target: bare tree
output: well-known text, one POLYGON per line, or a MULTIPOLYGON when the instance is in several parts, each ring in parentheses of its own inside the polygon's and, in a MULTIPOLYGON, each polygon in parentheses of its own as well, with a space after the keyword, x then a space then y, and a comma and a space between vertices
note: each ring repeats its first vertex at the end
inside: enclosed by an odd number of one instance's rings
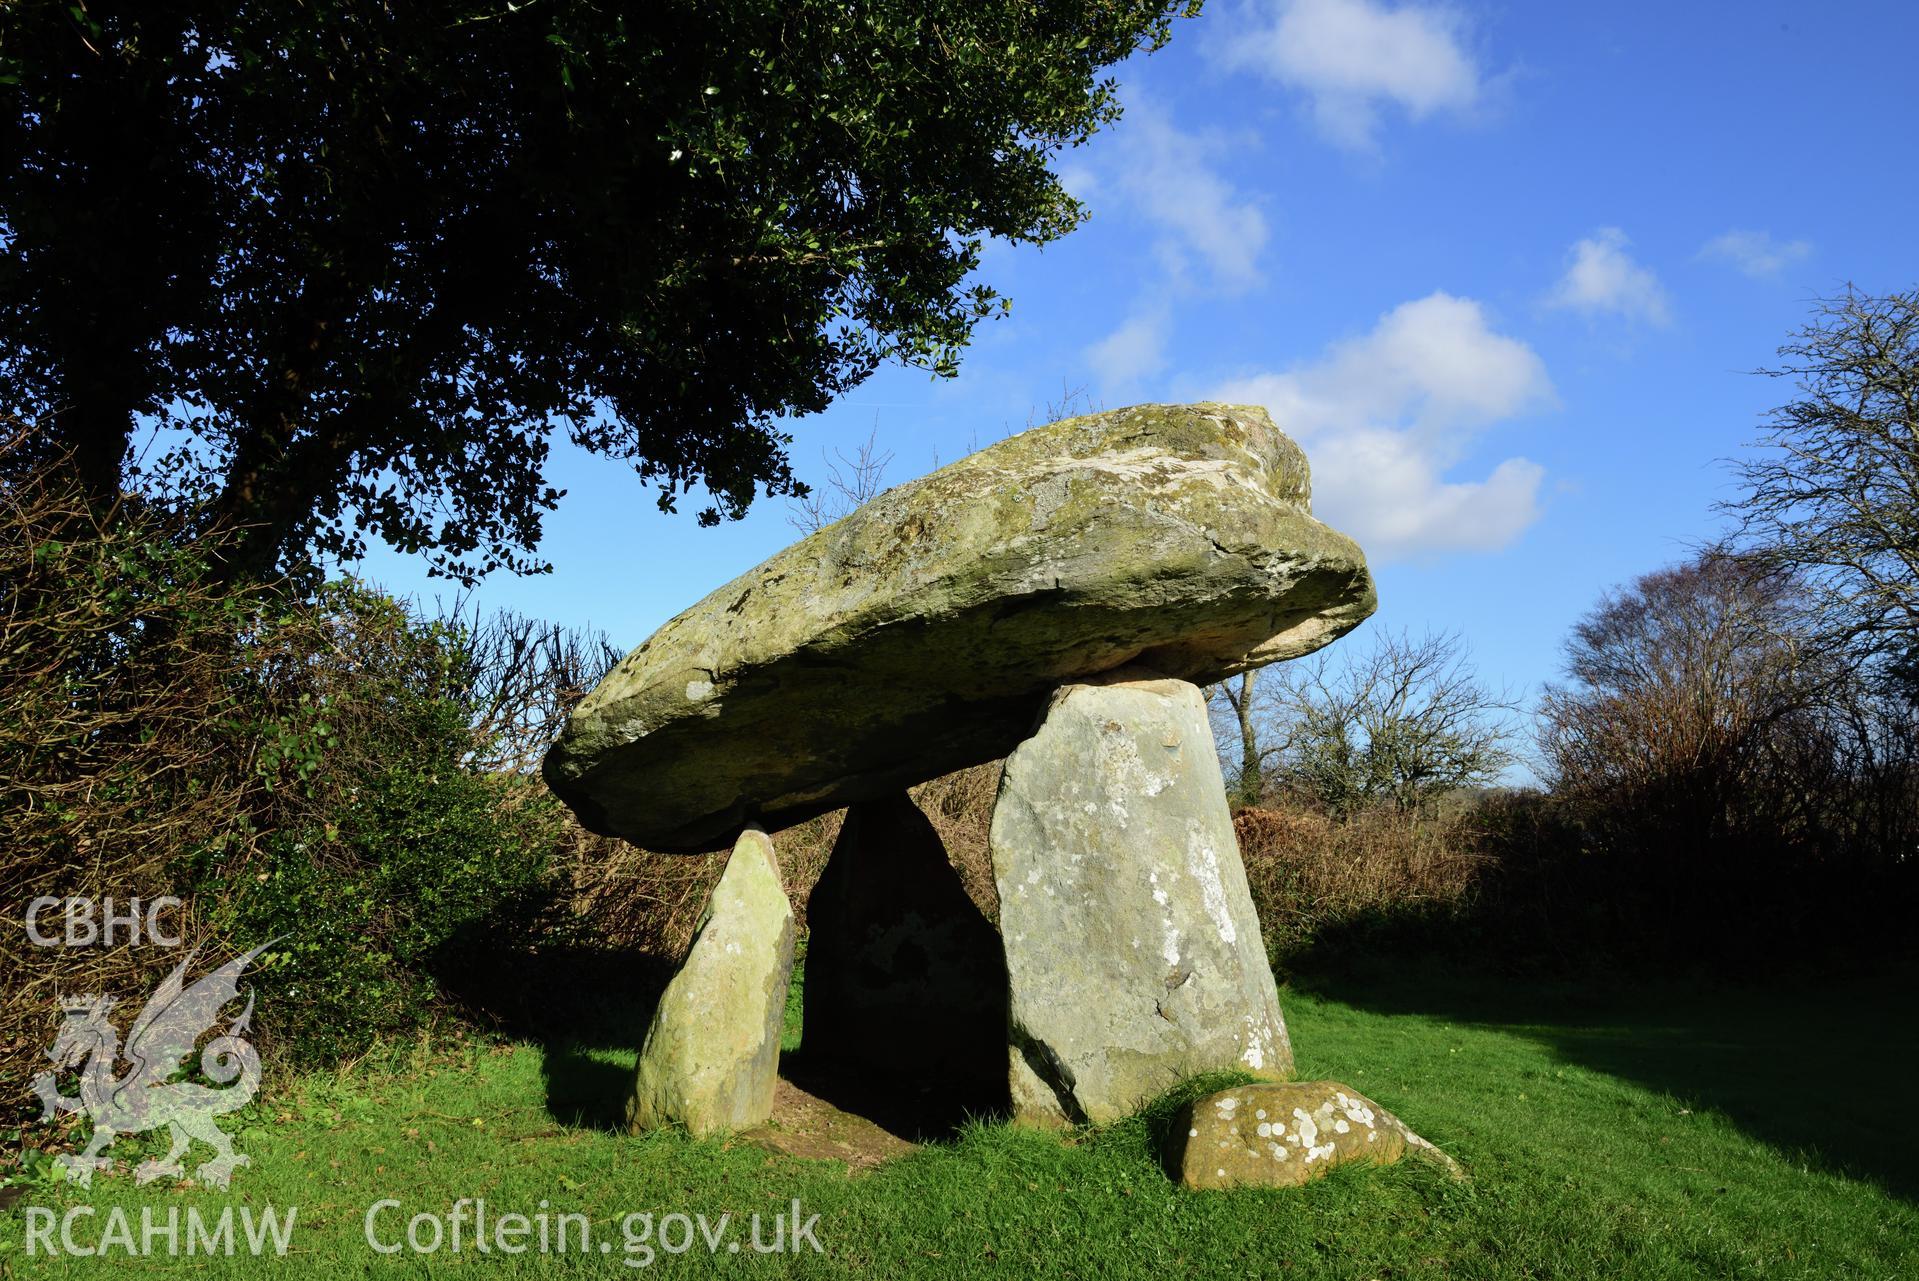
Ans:
MULTIPOLYGON (((803 534, 813 533, 840 520, 886 490, 885 475, 895 456, 877 446, 877 422, 865 441, 850 456, 838 450, 821 453, 829 471, 823 483, 788 501, 788 522, 803 534)), ((1059 399, 1029 412, 1026 428, 1080 414, 1094 413, 1099 407, 1082 387, 1062 385, 1059 399)), ((980 446, 977 435, 970 440, 967 453, 976 452, 980 446)), ((932 464, 936 470, 941 462, 936 452, 932 464)))
POLYGON ((1915 886, 1914 841, 1919 829, 1919 760, 1911 732, 1913 707, 1898 684, 1872 679, 1849 652, 1826 643, 1821 598, 1763 560, 1709 553, 1610 593, 1575 627, 1566 647, 1568 685, 1548 689, 1539 714, 1545 771, 1559 806, 1575 823, 1584 864, 1602 877, 1590 889, 1611 908, 1614 930, 1656 947, 1661 939, 1739 936, 1759 922, 1767 951, 1789 951, 1845 919, 1864 934, 1898 926, 1861 923, 1870 912, 1890 921, 1909 915, 1915 886))
POLYGON ((1289 789, 1339 814, 1380 802, 1402 811, 1415 810, 1446 791, 1494 782, 1513 761, 1515 698, 1482 683, 1461 636, 1428 633, 1416 639, 1403 633, 1375 633, 1366 647, 1345 646, 1261 671, 1258 677, 1213 687, 1218 720, 1239 745, 1238 790, 1244 799, 1271 785, 1289 789))
POLYGON ((829 471, 822 486, 809 488, 804 494, 788 501, 788 522, 804 534, 811 534, 845 517, 885 490, 884 475, 894 455, 877 447, 877 423, 851 457, 835 449, 831 455, 822 454, 829 471))
POLYGON ((533 773, 570 711, 622 656, 602 632, 574 630, 506 610, 485 614, 461 600, 443 612, 440 621, 459 641, 448 650, 457 657, 457 668, 450 675, 455 686, 473 710, 471 721, 473 751, 468 763, 485 772, 533 773))
POLYGON ((1254 805, 1260 801, 1268 774, 1284 756, 1296 721, 1276 694, 1285 689, 1284 683, 1260 679, 1272 669, 1253 669, 1209 687, 1205 690, 1232 797, 1240 805, 1254 805))
POLYGON ((1804 829, 1819 794, 1829 789, 1834 750, 1824 712, 1845 702, 1837 696, 1847 673, 1809 635, 1803 601, 1794 579, 1753 560, 1708 553, 1690 563, 1644 575, 1628 588, 1607 594, 1574 628, 1566 647, 1567 686, 1549 686, 1541 706, 1541 741, 1548 781, 1556 792, 1624 831, 1653 833, 1676 844, 1804 829))
POLYGON ((1062 379, 1057 400, 1049 400, 1042 406, 1029 409, 1026 429, 1049 424, 1070 418, 1104 412, 1104 402, 1092 396, 1087 385, 1073 386, 1062 379))
POLYGON ((1876 660, 1909 666, 1919 654, 1919 289, 1877 297, 1849 290, 1818 303, 1814 319, 1779 350, 1785 365, 1760 372, 1796 381, 1801 396, 1773 412, 1755 453, 1735 465, 1746 493, 1720 507, 1738 517, 1740 546, 1769 569, 1791 573, 1807 590, 1824 643, 1876 660))

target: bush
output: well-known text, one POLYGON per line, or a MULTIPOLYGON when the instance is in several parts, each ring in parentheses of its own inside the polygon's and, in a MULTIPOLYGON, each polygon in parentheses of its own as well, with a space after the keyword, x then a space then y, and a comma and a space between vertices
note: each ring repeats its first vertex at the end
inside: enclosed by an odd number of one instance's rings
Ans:
MULTIPOLYGON (((480 1015, 486 972, 566 933, 565 886, 556 856, 567 844, 570 819, 530 776, 486 771, 470 629, 420 618, 374 590, 344 582, 302 599, 277 586, 222 587, 212 571, 219 545, 195 534, 191 517, 127 505, 105 512, 31 475, 0 498, 0 800, 0 895, 21 906, 38 896, 185 899, 185 938, 211 960, 278 938, 252 971, 260 996, 254 1026, 268 1061, 307 1064, 362 1052, 377 1036, 406 1033, 449 1011, 480 1015)), ((55 991, 96 990, 140 1002, 181 958, 171 948, 35 948, 21 937, 0 952, 0 1087, 31 1072, 56 1023, 55 991)))
POLYGON ((378 1036, 406 1033, 428 1021, 446 994, 477 996, 502 966, 564 929, 562 886, 553 868, 567 820, 557 804, 532 777, 481 773, 471 768, 473 707, 458 679, 467 635, 412 616, 394 601, 352 584, 325 588, 313 608, 332 645, 280 675, 302 685, 296 705, 303 715, 268 727, 278 805, 271 824, 244 858, 213 850, 195 860, 184 880, 221 934, 241 940, 279 939, 261 976, 261 1008, 304 1059, 328 1060, 357 1052, 378 1036))
MULTIPOLYGON (((235 638, 257 628, 272 606, 262 595, 221 593, 210 582, 211 545, 184 540, 180 523, 139 507, 99 513, 70 491, 33 474, 0 491, 0 772, 0 894, 16 913, 38 897, 152 898, 176 891, 180 862, 211 849, 245 850, 253 838, 261 784, 255 727, 273 712, 233 663, 235 638)), ((156 948, 66 949, 31 947, 16 915, 17 936, 0 949, 0 1084, 9 1096, 57 1026, 56 991, 147 992, 171 964, 156 948)), ((205 924, 189 909, 186 937, 201 943, 205 924)))
POLYGON ((1404 944, 1409 929, 1421 935, 1458 926, 1474 903, 1487 858, 1476 848, 1477 833, 1469 808, 1450 804, 1428 817, 1381 804, 1339 816, 1298 808, 1244 808, 1235 815, 1235 826, 1254 904, 1273 963, 1283 971, 1350 946, 1381 944, 1392 933, 1404 944))

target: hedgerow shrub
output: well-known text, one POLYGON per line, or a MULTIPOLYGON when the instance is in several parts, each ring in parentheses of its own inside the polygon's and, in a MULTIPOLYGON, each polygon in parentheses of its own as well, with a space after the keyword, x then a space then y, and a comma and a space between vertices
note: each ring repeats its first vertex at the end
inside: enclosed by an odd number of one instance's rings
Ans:
POLYGON ((449 993, 478 990, 477 979, 564 928, 564 889, 554 865, 564 823, 558 804, 530 776, 485 774, 472 766, 474 709, 463 680, 464 633, 412 615, 395 601, 355 584, 334 584, 323 590, 311 609, 331 640, 326 652, 277 673, 279 680, 301 683, 295 714, 265 726, 266 768, 275 819, 242 858, 217 849, 194 860, 185 884, 208 906, 208 922, 235 940, 277 939, 261 972, 261 1006, 304 1057, 326 1059, 355 1052, 377 1036, 407 1033, 435 1016, 449 993))
POLYGON ((1283 971, 1303 961, 1311 953, 1399 934, 1403 940, 1413 926, 1455 929, 1473 907, 1488 860, 1478 847, 1478 832, 1471 806, 1450 804, 1419 812, 1377 804, 1338 815, 1301 807, 1247 807, 1236 812, 1234 823, 1253 901, 1270 957, 1283 971))
MULTIPOLYGON (((424 618, 369 587, 340 582, 303 595, 281 585, 223 585, 215 572, 220 542, 196 531, 191 514, 129 505, 104 512, 34 475, 0 493, 0 889, 17 933, 0 952, 0 1087, 16 1099, 58 1024, 57 992, 106 991, 137 1008, 185 951, 153 946, 34 947, 26 940, 22 908, 37 897, 127 900, 179 896, 185 908, 168 920, 207 963, 276 939, 248 977, 259 996, 252 1024, 270 1068, 328 1061, 441 1017, 483 1014, 484 974, 566 934, 568 818, 533 776, 500 768, 500 682, 478 679, 472 628, 424 618)), ((40 924, 60 932, 57 911, 40 924)))

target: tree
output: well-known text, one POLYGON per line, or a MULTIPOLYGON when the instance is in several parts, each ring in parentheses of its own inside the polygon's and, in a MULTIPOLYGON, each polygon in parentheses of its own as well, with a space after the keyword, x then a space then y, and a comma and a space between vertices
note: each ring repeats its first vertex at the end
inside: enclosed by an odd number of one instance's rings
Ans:
POLYGON ((1207 688, 1209 710, 1215 722, 1214 732, 1221 742, 1230 781, 1230 791, 1240 805, 1254 805, 1260 800, 1265 763, 1276 750, 1261 743, 1260 728, 1256 712, 1260 669, 1253 669, 1207 688), (1223 745, 1235 742, 1237 747, 1237 759, 1233 760, 1231 749, 1223 745))
POLYGON ((1231 729, 1238 731, 1240 794, 1255 797, 1275 783, 1339 814, 1381 802, 1403 812, 1415 810, 1446 791, 1493 782, 1512 762, 1512 698, 1481 683, 1464 642, 1458 635, 1380 633, 1365 648, 1345 647, 1262 670, 1261 679, 1214 687, 1215 706, 1230 713, 1231 729))
POLYGON ((1806 815, 1828 777, 1833 759, 1821 712, 1835 703, 1846 673, 1809 635, 1805 603, 1795 580, 1755 560, 1708 553, 1687 564, 1647 574, 1622 591, 1609 593, 1574 628, 1566 644, 1567 686, 1549 686, 1541 706, 1541 740, 1548 781, 1556 793, 1587 810, 1599 827, 1636 843, 1696 851, 1729 837, 1768 838, 1806 826, 1806 815))
POLYGON ((894 456, 878 446, 877 424, 851 457, 836 449, 830 457, 821 451, 828 470, 823 485, 788 501, 788 523, 805 535, 809 535, 837 522, 885 491, 884 476, 894 456))
POLYGON ((1215 735, 1221 744, 1230 793, 1238 805, 1257 805, 1262 798, 1269 774, 1286 755, 1299 720, 1287 697, 1295 688, 1282 669, 1280 681, 1265 679, 1274 669, 1253 669, 1208 688, 1207 694, 1215 735))
POLYGON ((1901 929, 1914 901, 1914 836, 1919 833, 1919 761, 1910 729, 1912 708, 1897 685, 1872 679, 1847 652, 1827 645, 1820 596, 1763 559, 1712 551, 1608 594, 1575 626, 1566 646, 1567 685, 1549 688, 1539 714, 1544 771, 1558 809, 1574 822, 1587 885, 1574 893, 1585 909, 1605 912, 1610 937, 1633 950, 1674 946, 1753 946, 1767 956, 1794 955, 1806 945, 1830 940, 1833 920, 1847 920, 1860 937, 1901 929))
POLYGON ((1721 506, 1739 519, 1739 546, 1755 561, 1801 582, 1815 608, 1822 644, 1854 653, 1870 664, 1886 663, 1911 669, 1919 654, 1919 289, 1877 297, 1851 290, 1818 304, 1814 319, 1780 350, 1786 365, 1761 372, 1796 381, 1801 396, 1773 412, 1758 445, 1767 451, 1736 464, 1745 494, 1721 506))
POLYGON ((1119 114, 1109 67, 1166 39, 1189 0, 670 0, 638 8, 568 0, 306 0, 15 0, 0 14, 0 410, 37 426, 41 457, 63 457, 103 507, 127 484, 192 484, 212 494, 209 519, 237 532, 227 572, 255 576, 300 550, 353 555, 373 533, 465 580, 501 565, 531 568, 542 517, 562 496, 544 477, 552 432, 634 466, 667 510, 696 485, 712 495, 700 523, 739 516, 758 493, 798 494, 779 417, 817 411, 890 359, 949 374, 974 327, 1004 302, 973 278, 986 237, 1045 243, 1085 217, 1049 164, 1119 114), (129 443, 148 426, 172 444, 160 467, 134 468, 129 443))

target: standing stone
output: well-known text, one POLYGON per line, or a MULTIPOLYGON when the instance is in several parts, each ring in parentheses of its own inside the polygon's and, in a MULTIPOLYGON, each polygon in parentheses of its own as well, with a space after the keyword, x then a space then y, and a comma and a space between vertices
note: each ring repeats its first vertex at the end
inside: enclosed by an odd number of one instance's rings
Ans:
POLYGON ((678 1121, 696 1136, 744 1129, 766 1122, 772 1111, 785 1003, 795 944, 795 917, 784 890, 771 840, 762 829, 750 826, 740 835, 710 899, 684 963, 666 989, 649 1025, 639 1058, 635 1089, 626 1111, 627 1128, 636 1132, 678 1121))
POLYGON ((835 1061, 873 1070, 947 1079, 997 1078, 1003 1073, 1007 975, 997 932, 965 892, 935 828, 905 792, 899 793, 850 806, 829 860, 808 902, 809 941, 804 992, 804 1052, 809 1061, 835 1061))
POLYGON ((1239 854, 1202 694, 1187 681, 1116 676, 1104 683, 1066 685, 1055 694, 1038 730, 1008 758, 992 821, 991 843, 1010 990, 1010 1086, 1015 1119, 1040 1124, 1103 1122, 1123 1116, 1185 1078, 1210 1070, 1237 1069, 1277 1080, 1291 1075, 1291 1050, 1239 854))

